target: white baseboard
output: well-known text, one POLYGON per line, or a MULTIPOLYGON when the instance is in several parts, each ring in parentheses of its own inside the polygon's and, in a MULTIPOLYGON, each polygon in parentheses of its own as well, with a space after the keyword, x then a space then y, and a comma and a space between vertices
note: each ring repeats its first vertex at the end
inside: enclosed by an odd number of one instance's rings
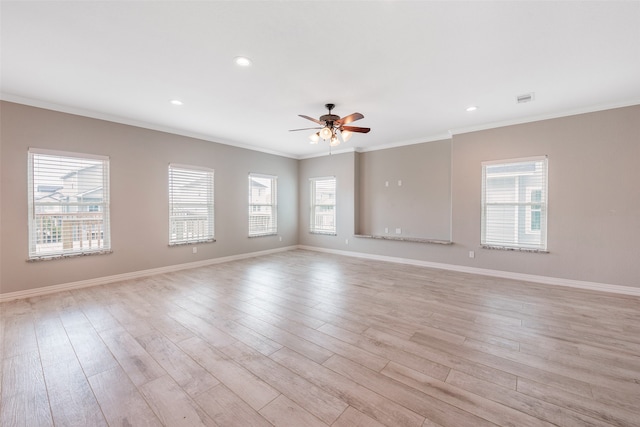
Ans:
POLYGON ((143 270, 103 277, 49 286, 33 289, 0 294, 0 303, 18 299, 22 299, 39 296, 62 291, 77 289, 144 277, 194 268, 238 260, 250 258, 297 249, 297 246, 286 247, 247 253, 193 262, 143 270))
POLYGON ((606 292, 635 296, 640 296, 640 288, 609 284, 526 274, 441 263, 387 256, 301 245, 287 247, 254 252, 156 268, 55 285, 22 291, 0 294, 0 303, 14 300, 39 296, 62 291, 77 289, 144 277, 227 262, 298 249, 308 250, 366 259, 412 265, 480 275, 504 278, 550 285, 563 286, 595 291, 606 292))
POLYGON ((640 288, 618 285, 600 283, 535 275, 488 269, 433 262, 402 258, 348 251, 329 249, 318 247, 298 245, 299 249, 336 254, 353 257, 419 266, 452 271, 468 273, 537 283, 550 285, 570 287, 603 292, 607 292, 635 296, 640 296, 640 288))

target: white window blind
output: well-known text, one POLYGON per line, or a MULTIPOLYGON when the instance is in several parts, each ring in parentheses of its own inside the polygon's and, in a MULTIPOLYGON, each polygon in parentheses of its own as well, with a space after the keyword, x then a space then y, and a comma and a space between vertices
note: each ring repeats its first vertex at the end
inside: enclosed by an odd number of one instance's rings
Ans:
POLYGON ((169 164, 169 244, 174 245, 214 241, 214 171, 210 169, 173 164, 169 164))
POLYGON ((29 149, 28 156, 29 259, 50 258, 83 254, 110 252, 109 204, 109 157, 35 149, 29 149))
POLYGON ((272 235, 277 234, 277 177, 268 175, 254 174, 253 173, 248 175, 248 196, 249 202, 248 206, 249 230, 249 237, 272 235))
POLYGON ((311 189, 310 194, 311 205, 310 210, 310 232, 322 234, 336 234, 336 177, 322 177, 320 178, 310 178, 311 189))
POLYGON ((547 247, 547 176, 548 162, 546 157, 536 157, 537 158, 518 159, 495 162, 483 162, 482 167, 482 219, 481 242, 483 246, 489 246, 519 249, 546 251, 547 247))

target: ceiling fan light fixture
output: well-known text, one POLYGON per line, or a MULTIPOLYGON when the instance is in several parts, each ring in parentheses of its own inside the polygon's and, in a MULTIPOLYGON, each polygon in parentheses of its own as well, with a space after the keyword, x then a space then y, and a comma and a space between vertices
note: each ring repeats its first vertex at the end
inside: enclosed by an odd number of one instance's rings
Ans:
POLYGON ((328 141, 330 146, 334 147, 339 145, 343 142, 347 142, 353 135, 353 133, 367 133, 372 129, 365 127, 361 127, 349 125, 353 122, 365 118, 362 114, 357 112, 341 117, 332 113, 335 104, 327 104, 324 106, 328 109, 329 114, 322 115, 319 119, 300 114, 299 117, 309 120, 315 123, 319 127, 312 127, 296 129, 292 129, 289 131, 304 131, 314 129, 314 131, 320 129, 315 133, 308 136, 312 144, 317 144, 319 140, 328 141))
POLYGON ((319 136, 324 140, 330 139, 333 135, 334 137, 332 130, 327 126, 328 127, 324 127, 319 133, 319 136))

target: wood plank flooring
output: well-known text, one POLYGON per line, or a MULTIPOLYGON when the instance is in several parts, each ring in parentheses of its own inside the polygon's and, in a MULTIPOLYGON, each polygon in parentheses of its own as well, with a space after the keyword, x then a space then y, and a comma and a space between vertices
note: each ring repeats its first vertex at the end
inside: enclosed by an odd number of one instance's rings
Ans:
POLYGON ((4 426, 292 426, 374 427, 443 426, 640 426, 640 298, 557 287, 298 250, 1 304, 0 424, 4 426))

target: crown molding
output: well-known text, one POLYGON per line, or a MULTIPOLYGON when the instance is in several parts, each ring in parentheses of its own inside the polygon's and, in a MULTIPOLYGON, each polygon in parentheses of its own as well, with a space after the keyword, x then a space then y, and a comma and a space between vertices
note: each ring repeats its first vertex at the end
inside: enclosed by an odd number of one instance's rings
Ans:
POLYGON ((295 155, 246 144, 230 140, 224 140, 212 137, 212 136, 175 128, 159 125, 95 111, 77 108, 35 99, 27 98, 10 94, 0 93, 0 100, 59 112, 105 121, 136 127, 177 135, 240 148, 288 158, 298 159, 299 157, 295 155))
POLYGON ((452 129, 449 131, 452 136, 486 130, 522 124, 573 116, 583 114, 634 106, 640 105, 640 98, 628 101, 608 104, 602 104, 583 108, 564 111, 515 119, 502 121, 492 122, 476 126, 452 129))

